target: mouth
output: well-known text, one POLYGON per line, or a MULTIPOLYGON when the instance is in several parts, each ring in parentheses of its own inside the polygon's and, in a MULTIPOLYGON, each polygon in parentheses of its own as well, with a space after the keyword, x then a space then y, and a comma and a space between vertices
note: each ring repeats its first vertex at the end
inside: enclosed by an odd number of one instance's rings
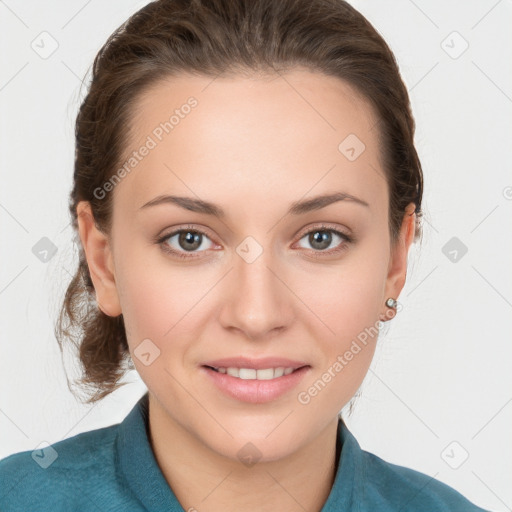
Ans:
POLYGON ((257 369, 251 368, 227 367, 218 367, 206 365, 202 366, 215 372, 229 375, 229 376, 243 380, 272 380, 289 375, 301 369, 309 366, 310 365, 305 365, 297 367, 286 367, 282 366, 257 369))
POLYGON ((289 393, 298 387, 300 383, 311 371, 311 365, 298 364, 294 367, 288 366, 253 368, 227 366, 200 365, 200 369, 207 379, 208 385, 213 384, 215 388, 225 396, 233 400, 254 404, 262 404, 281 399, 291 400, 289 393))

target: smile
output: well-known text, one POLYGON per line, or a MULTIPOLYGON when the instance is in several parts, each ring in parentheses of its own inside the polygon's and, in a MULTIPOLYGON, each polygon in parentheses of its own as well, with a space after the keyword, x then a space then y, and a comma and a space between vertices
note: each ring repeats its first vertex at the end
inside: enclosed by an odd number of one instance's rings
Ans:
POLYGON ((262 369, 229 367, 216 367, 208 365, 202 365, 201 371, 209 381, 226 396, 237 401, 252 403, 263 403, 272 401, 283 397, 296 388, 305 376, 311 372, 311 366, 307 365, 294 368, 290 367, 260 368, 262 369))
POLYGON ((291 367, 283 367, 259 369, 228 367, 229 368, 221 367, 217 368, 213 367, 209 367, 217 372, 230 375, 230 376, 244 380, 272 380, 292 373, 295 369, 291 367))

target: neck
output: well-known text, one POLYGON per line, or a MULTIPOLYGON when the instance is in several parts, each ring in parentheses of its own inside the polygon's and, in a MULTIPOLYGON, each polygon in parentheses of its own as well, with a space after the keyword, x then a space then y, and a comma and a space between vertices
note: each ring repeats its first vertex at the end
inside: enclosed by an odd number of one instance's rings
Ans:
POLYGON ((149 403, 149 437, 156 460, 165 478, 184 510, 207 512, 224 511, 269 512, 277 510, 285 511, 320 511, 330 493, 336 473, 336 446, 338 417, 334 418, 313 440, 285 458, 246 466, 213 450, 171 418, 150 392, 149 403))

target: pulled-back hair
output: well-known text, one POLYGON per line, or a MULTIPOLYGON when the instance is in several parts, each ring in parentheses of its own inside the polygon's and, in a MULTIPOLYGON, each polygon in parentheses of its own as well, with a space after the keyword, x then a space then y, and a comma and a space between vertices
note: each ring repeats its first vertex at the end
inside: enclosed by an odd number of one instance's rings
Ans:
POLYGON ((103 313, 96 305, 94 288, 81 242, 78 237, 77 206, 79 201, 89 201, 97 228, 110 235, 112 216, 112 192, 99 196, 94 192, 112 177, 122 162, 131 131, 135 103, 150 86, 180 72, 194 73, 206 76, 279 73, 299 67, 337 77, 354 88, 373 108, 378 121, 375 127, 380 146, 380 157, 389 192, 389 231, 392 244, 397 242, 406 205, 415 202, 417 219, 415 241, 419 238, 423 181, 421 165, 414 144, 415 123, 411 111, 409 98, 392 51, 365 17, 343 0, 157 0, 148 4, 133 15, 110 36, 94 60, 90 85, 77 115, 75 130, 76 141, 73 185, 69 200, 69 209, 79 254, 78 268, 67 289, 55 330, 61 351, 65 342, 71 341, 78 352, 82 369, 81 386, 90 392, 89 402, 97 401, 118 388, 127 368, 132 368, 122 314, 114 318, 103 313))

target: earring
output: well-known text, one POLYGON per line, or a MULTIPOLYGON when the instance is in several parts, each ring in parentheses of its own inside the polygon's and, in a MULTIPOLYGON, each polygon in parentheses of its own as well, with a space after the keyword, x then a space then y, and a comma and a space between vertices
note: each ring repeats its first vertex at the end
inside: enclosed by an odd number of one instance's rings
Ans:
POLYGON ((395 309, 397 308, 397 302, 396 300, 392 298, 388 298, 385 303, 387 307, 395 309))

